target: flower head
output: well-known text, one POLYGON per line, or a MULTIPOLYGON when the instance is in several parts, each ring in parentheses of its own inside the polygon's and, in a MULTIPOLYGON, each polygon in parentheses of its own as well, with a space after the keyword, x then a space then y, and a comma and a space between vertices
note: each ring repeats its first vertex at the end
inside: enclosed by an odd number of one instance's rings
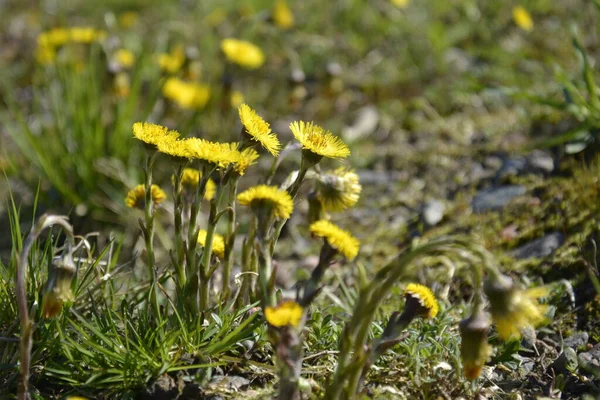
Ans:
MULTIPOLYGON (((127 207, 134 208, 143 208, 145 200, 145 185, 141 184, 131 189, 128 193, 125 199, 125 203, 127 207)), ((166 199, 166 195, 164 191, 157 185, 153 184, 151 187, 151 195, 152 201, 154 205, 158 205, 166 199)))
POLYGON ((409 5, 410 1, 411 0, 391 0, 394 5, 399 8, 405 8, 409 5))
POLYGON ((282 327, 290 325, 296 327, 298 327, 302 319, 303 309, 299 304, 293 301, 285 301, 275 307, 265 307, 264 312, 266 321, 271 325, 275 327, 282 327))
MULTIPOLYGON (((437 314, 439 310, 439 305, 432 291, 426 286, 414 283, 410 283, 406 288, 404 292, 406 300, 406 308, 410 307, 409 306, 409 302, 414 303, 414 305, 418 309, 417 314, 426 318, 434 318, 437 314)), ((410 306, 413 306, 411 303, 410 306)))
POLYGON ((190 148, 189 143, 190 145, 189 139, 178 140, 174 138, 164 140, 160 141, 157 145, 157 150, 162 153, 178 159, 189 159, 193 158, 193 154, 190 148))
POLYGON ((484 290, 490 302, 490 306, 492 317, 501 338, 505 340, 511 337, 518 338, 521 336, 521 329, 525 327, 534 327, 544 322, 547 306, 538 304, 538 299, 548 295, 548 289, 543 287, 535 288, 527 290, 520 290, 515 287, 513 281, 508 277, 504 275, 498 275, 485 282, 484 290))
POLYGON ((168 128, 155 124, 144 122, 136 122, 133 126, 133 132, 135 137, 140 140, 147 144, 156 146, 162 142, 169 141, 173 141, 179 137, 179 133, 175 131, 168 130, 168 128))
POLYGON ((198 138, 191 138, 186 140, 190 153, 192 158, 199 159, 223 168, 229 166, 229 165, 238 161, 240 157, 240 152, 235 149, 230 143, 223 143, 213 142, 198 138))
POLYGON ((491 348, 488 344, 488 334, 490 326, 490 320, 482 310, 476 310, 472 315, 460 322, 459 327, 461 338, 461 355, 465 377, 470 380, 474 380, 480 375, 482 367, 486 362, 491 352, 491 348))
MULTIPOLYGON (((194 191, 199 183, 202 176, 202 174, 199 170, 191 168, 185 168, 182 173, 181 182, 182 186, 189 192, 194 191)), ((216 185, 214 181, 209 178, 206 185, 204 196, 204 200, 210 200, 214 197, 216 190, 216 185)))
POLYGON ((114 55, 114 59, 121 67, 126 68, 130 68, 134 65, 135 61, 135 57, 133 53, 129 50, 125 49, 120 49, 116 51, 114 55))
POLYGON ((238 202, 242 205, 251 207, 254 209, 259 209, 266 208, 272 210, 275 216, 279 219, 288 219, 291 215, 294 206, 292 198, 287 191, 282 190, 275 186, 259 185, 258 186, 252 187, 241 193, 237 196, 238 202))
POLYGON ((303 121, 296 121, 291 123, 290 128, 294 136, 302 145, 304 149, 320 157, 337 158, 345 158, 350 155, 350 151, 346 145, 339 137, 335 136, 329 131, 311 122, 307 123, 303 121))
POLYGON ((201 109, 205 107, 210 98, 210 86, 193 82, 186 82, 177 78, 172 77, 167 80, 164 85, 162 91, 164 96, 178 104, 181 107, 185 109, 201 109))
POLYGON ((253 148, 248 148, 240 152, 238 161, 234 164, 234 168, 237 173, 242 177, 245 173, 246 169, 250 166, 256 163, 256 161, 259 157, 258 151, 257 153, 253 148))
POLYGON ((281 145, 276 135, 272 133, 269 124, 263 119, 251 108, 245 104, 239 106, 238 111, 240 119, 244 127, 245 133, 249 135, 253 140, 258 142, 274 156, 277 157, 281 145))
POLYGON ((310 225, 310 231, 314 236, 324 238, 330 246, 343 255, 346 259, 351 260, 355 258, 358 253, 360 245, 359 240, 355 238, 348 232, 340 228, 334 224, 326 220, 320 220, 310 225))
POLYGON ((522 6, 517 6, 512 9, 513 19, 518 26, 525 31, 529 31, 533 30, 533 20, 531 16, 527 10, 522 6))
POLYGON ((169 73, 175 73, 180 70, 185 61, 185 51, 183 46, 179 45, 174 48, 170 53, 163 53, 159 54, 158 58, 158 62, 161 69, 169 73))
POLYGON ((353 206, 358 202, 362 188, 360 184, 358 175, 353 171, 344 167, 340 167, 328 173, 322 174, 317 177, 317 197, 322 203, 325 210, 336 211, 340 211, 353 206))
POLYGON ((221 46, 222 50, 228 60, 241 66, 248 69, 256 69, 260 67, 264 64, 265 58, 264 54, 260 48, 249 42, 232 38, 222 39, 221 46))
POLYGON ((276 0, 273 10, 273 20, 279 27, 283 29, 287 29, 291 28, 294 24, 294 15, 285 1, 286 0, 276 0))
MULTIPOLYGON (((216 255, 221 261, 224 257, 225 248, 225 244, 223 236, 213 232, 212 249, 212 253, 216 255)), ((198 236, 198 243, 204 247, 206 242, 207 232, 206 230, 200 230, 198 236)))
POLYGON ((73 262, 72 255, 67 253, 62 256, 58 261, 54 263, 43 293, 42 302, 42 316, 45 318, 52 318, 60 313, 64 304, 69 301, 72 301, 74 297, 71 289, 73 280, 76 274, 76 268, 73 262))

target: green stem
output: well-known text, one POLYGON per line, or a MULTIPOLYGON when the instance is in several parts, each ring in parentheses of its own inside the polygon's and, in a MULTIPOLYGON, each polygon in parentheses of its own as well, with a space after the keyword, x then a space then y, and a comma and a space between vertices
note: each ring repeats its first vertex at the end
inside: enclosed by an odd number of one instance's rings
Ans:
POLYGON ((236 200, 238 183, 238 179, 237 177, 231 180, 229 190, 229 205, 230 211, 227 226, 227 232, 225 250, 222 284, 222 300, 227 301, 231 295, 231 289, 229 283, 234 260, 233 250, 234 248, 237 228, 236 225, 236 200))
POLYGON ((184 261, 185 253, 183 237, 183 221, 182 217, 183 209, 183 193, 181 179, 183 174, 184 164, 182 163, 178 163, 174 179, 174 223, 176 247, 176 265, 175 265, 177 276, 178 285, 181 290, 186 286, 186 271, 184 261))
POLYGON ((146 248, 148 273, 151 281, 150 290, 150 301, 156 315, 159 316, 159 308, 157 294, 158 291, 157 280, 155 265, 155 258, 153 246, 154 230, 154 204, 152 200, 152 169, 158 153, 157 151, 152 154, 147 156, 145 170, 145 215, 144 236, 146 248))
POLYGON ((190 217, 188 229, 188 238, 186 260, 187 258, 188 277, 194 274, 198 274, 196 258, 196 252, 199 229, 197 223, 208 180, 214 169, 204 165, 202 169, 202 176, 194 194, 190 210, 190 217))

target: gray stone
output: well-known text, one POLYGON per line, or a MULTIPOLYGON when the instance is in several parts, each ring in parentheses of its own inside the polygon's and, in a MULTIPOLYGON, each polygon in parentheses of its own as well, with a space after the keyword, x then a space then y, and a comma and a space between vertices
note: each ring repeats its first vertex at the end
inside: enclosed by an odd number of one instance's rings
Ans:
POLYGON ((563 234, 559 232, 554 232, 535 240, 514 250, 511 254, 514 257, 518 259, 523 259, 535 257, 536 258, 542 258, 550 255, 559 247, 563 244, 565 239, 563 234))
POLYGON ((580 353, 578 357, 581 364, 590 367, 590 366, 598 368, 600 367, 600 344, 598 344, 588 352, 580 353))
POLYGON ((526 171, 530 173, 550 174, 554 171, 555 165, 553 157, 547 152, 540 150, 533 150, 526 158, 526 171))
POLYGON ((472 201, 472 208, 475 213, 482 213, 488 211, 501 209, 505 206, 512 200, 517 197, 524 195, 526 191, 525 187, 521 185, 508 185, 504 186, 500 186, 487 189, 481 191, 476 194, 472 201))
POLYGON ((244 377, 238 376, 224 376, 215 376, 211 379, 210 386, 214 388, 219 388, 228 390, 233 391, 238 391, 244 389, 250 385, 250 381, 244 377))
POLYGON ((575 334, 563 340, 564 346, 576 349, 587 344, 589 339, 589 334, 586 332, 580 332, 575 334))
POLYGON ((144 390, 143 398, 151 400, 164 400, 175 399, 179 392, 177 385, 174 379, 166 374, 159 377, 153 382, 151 383, 149 387, 144 390))
POLYGON ((435 226, 443 219, 445 211, 445 204, 438 200, 430 200, 423 205, 422 218, 425 223, 430 226, 435 226))
POLYGON ((516 156, 510 158, 504 159, 501 167, 498 171, 496 176, 498 180, 508 176, 513 176, 520 175, 525 169, 527 164, 526 157, 516 156))

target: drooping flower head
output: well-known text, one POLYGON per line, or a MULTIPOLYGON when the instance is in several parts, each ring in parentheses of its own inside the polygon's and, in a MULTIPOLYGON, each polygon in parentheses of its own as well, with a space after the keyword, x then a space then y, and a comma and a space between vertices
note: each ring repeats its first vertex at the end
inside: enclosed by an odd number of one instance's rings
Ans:
POLYGON ((198 159, 215 165, 219 167, 224 168, 238 161, 240 157, 240 152, 235 149, 228 143, 223 143, 213 142, 198 138, 187 139, 187 145, 191 153, 192 158, 198 159))
POLYGON ((406 301, 405 309, 414 307, 416 312, 416 316, 421 316, 425 318, 434 318, 437 314, 439 310, 439 305, 432 291, 426 286, 414 283, 410 283, 406 288, 404 292, 406 301))
POLYGON ((256 69, 260 67, 264 64, 265 58, 264 54, 260 48, 250 42, 232 38, 222 39, 221 48, 226 57, 229 61, 248 69, 256 69))
POLYGON ((340 228, 336 225, 326 220, 320 220, 310 225, 310 231, 312 235, 325 239, 330 246, 349 260, 353 260, 358 253, 360 246, 360 242, 348 232, 340 228))
POLYGON ((340 211, 353 206, 358 202, 362 188, 360 184, 358 175, 353 171, 344 167, 340 167, 332 171, 317 176, 317 197, 321 202, 326 211, 340 211))
POLYGON ((278 328, 288 326, 298 327, 302 319, 303 309, 299 304, 293 301, 285 301, 275 307, 265 307, 264 312, 266 321, 271 325, 278 328))
MULTIPOLYGON (((131 189, 128 193, 125 199, 125 203, 127 207, 134 208, 143 208, 145 203, 145 185, 141 184, 131 189)), ((164 191, 157 185, 153 184, 151 187, 151 195, 152 201, 155 206, 160 204, 166 199, 166 195, 164 191)))
POLYGON ((282 190, 275 186, 259 185, 258 186, 252 187, 239 194, 237 198, 239 203, 242 205, 251 207, 254 211, 266 209, 274 214, 277 219, 288 219, 291 215, 294 206, 292 198, 287 191, 282 190))
POLYGON ((534 23, 532 18, 529 12, 522 6, 515 6, 512 11, 513 19, 518 26, 525 31, 529 31, 533 30, 534 23))
POLYGON ((482 369, 491 353, 491 348, 488 344, 488 335, 490 327, 490 323, 489 319, 483 310, 476 310, 472 315, 460 322, 459 327, 461 338, 461 355, 465 377, 470 380, 476 379, 480 374, 482 369))
MULTIPOLYGON (((225 248, 225 244, 223 236, 217 233, 213 233, 212 246, 212 253, 220 259, 224 259, 225 248)), ((200 230, 198 236, 198 243, 204 247, 206 242, 207 232, 206 230, 200 230)))
POLYGON ((309 152, 317 161, 322 157, 333 158, 338 159, 345 158, 350 155, 350 150, 346 145, 339 137, 335 136, 329 131, 311 122, 307 123, 303 121, 295 121, 290 124, 290 128, 294 136, 302 145, 303 150, 309 152))
POLYGON ((244 128, 243 132, 249 136, 253 140, 260 143, 262 146, 274 156, 277 157, 281 145, 276 135, 272 133, 269 124, 263 119, 251 108, 245 104, 241 104, 238 109, 239 116, 244 128))
POLYGON ((71 253, 66 253, 57 260, 53 262, 53 265, 43 292, 42 301, 42 318, 51 318, 59 314, 62 310, 64 304, 74 299, 72 291, 72 283, 77 271, 71 253))
POLYGON ((545 316, 548 306, 539 304, 538 300, 548 295, 548 289, 543 287, 521 290, 516 288, 512 280, 508 277, 504 275, 497 275, 487 280, 484 285, 484 291, 490 302, 490 306, 492 317, 498 331, 500 337, 504 340, 511 338, 520 338, 521 334, 521 329, 527 327, 536 327, 546 320, 545 316))
POLYGON ((140 140, 149 145, 156 146, 163 142, 168 142, 176 140, 179 136, 178 132, 170 130, 163 126, 151 123, 143 122, 136 122, 133 126, 133 132, 135 137, 140 140))
POLYGON ((199 110, 204 108, 210 99, 210 87, 201 83, 191 82, 187 82, 177 78, 171 77, 165 83, 162 89, 162 92, 165 97, 173 101, 182 108, 186 109, 199 110))

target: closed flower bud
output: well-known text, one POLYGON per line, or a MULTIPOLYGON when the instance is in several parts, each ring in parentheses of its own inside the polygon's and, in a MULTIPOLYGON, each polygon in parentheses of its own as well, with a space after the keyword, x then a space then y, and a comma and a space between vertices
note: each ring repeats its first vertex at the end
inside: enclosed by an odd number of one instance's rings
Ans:
POLYGON ((461 338, 461 355, 465 377, 470 380, 476 379, 480 374, 483 366, 489 357, 491 349, 487 342, 490 325, 490 321, 486 314, 481 310, 477 310, 469 317, 461 321, 459 327, 461 338))
POLYGON ((67 253, 53 265, 42 298, 42 318, 50 318, 54 317, 60 313, 65 302, 72 301, 73 297, 71 286, 76 273, 76 268, 73 262, 71 253, 67 253))

